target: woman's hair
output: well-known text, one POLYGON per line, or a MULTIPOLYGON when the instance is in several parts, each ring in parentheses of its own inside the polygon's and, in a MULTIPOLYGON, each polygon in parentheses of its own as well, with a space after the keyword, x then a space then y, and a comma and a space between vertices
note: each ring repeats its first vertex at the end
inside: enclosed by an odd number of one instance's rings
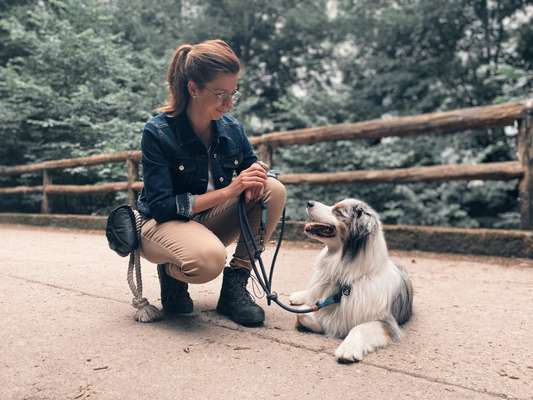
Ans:
POLYGON ((158 110, 175 116, 182 112, 187 106, 190 96, 187 86, 189 81, 194 81, 201 89, 207 83, 215 79, 217 73, 223 73, 238 74, 241 68, 239 59, 227 43, 222 40, 217 39, 215 40, 209 40, 195 45, 183 44, 176 49, 172 57, 167 73, 168 92, 166 104, 158 110))

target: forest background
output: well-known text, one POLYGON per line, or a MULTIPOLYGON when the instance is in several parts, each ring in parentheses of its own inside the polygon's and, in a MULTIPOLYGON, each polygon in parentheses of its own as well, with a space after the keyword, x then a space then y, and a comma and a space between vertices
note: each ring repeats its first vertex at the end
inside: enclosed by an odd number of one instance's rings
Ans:
MULTIPOLYGON (((201 0, 161 0, 150 2, 139 0, 1 0, 0 11, 0 165, 14 165, 129 150, 140 150, 140 133, 145 122, 164 101, 166 89, 164 76, 170 55, 179 44, 220 37, 230 43, 246 67, 240 85, 242 100, 233 113, 244 123, 250 136, 278 131, 500 103, 533 96, 533 0, 201 0)), ((299 185, 289 187, 288 219, 303 219, 305 199, 333 202, 348 196, 364 198, 379 211, 385 223, 506 228, 518 228, 517 180, 406 184, 299 185)), ((275 167, 285 172, 316 172, 396 168, 455 163, 483 163, 516 159, 516 126, 507 128, 465 132, 441 137, 423 136, 414 138, 344 141, 277 149, 274 155, 275 167)), ((102 214, 125 200, 125 193, 97 196, 51 197, 52 212, 102 214)), ((125 180, 126 169, 121 163, 52 172, 53 181, 62 184, 87 184, 125 180)), ((40 195, 0 197, 1 211, 39 212, 40 195)), ((0 178, 0 186, 39 185, 42 178, 37 175, 0 178)))

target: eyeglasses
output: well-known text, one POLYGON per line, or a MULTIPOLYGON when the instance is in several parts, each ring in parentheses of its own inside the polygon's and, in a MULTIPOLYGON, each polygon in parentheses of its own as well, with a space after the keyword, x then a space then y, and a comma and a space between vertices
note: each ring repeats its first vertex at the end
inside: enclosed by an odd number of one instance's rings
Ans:
POLYGON ((219 103, 223 104, 227 103, 232 102, 232 104, 237 104, 241 96, 241 93, 236 89, 231 93, 229 93, 225 91, 216 91, 211 89, 206 86, 205 88, 209 91, 214 94, 217 99, 218 99, 219 103))

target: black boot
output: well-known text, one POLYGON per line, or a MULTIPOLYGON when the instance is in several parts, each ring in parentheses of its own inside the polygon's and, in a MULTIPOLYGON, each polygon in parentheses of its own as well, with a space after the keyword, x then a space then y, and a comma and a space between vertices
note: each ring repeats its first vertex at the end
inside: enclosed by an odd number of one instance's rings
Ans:
POLYGON ((161 290, 161 301, 164 313, 169 315, 174 314, 182 314, 191 313, 193 310, 193 303, 188 291, 188 284, 177 280, 167 274, 165 268, 166 264, 158 264, 157 269, 161 290))
POLYGON ((264 311, 260 306, 256 304, 246 287, 251 272, 246 269, 236 269, 225 267, 223 274, 223 281, 221 291, 216 310, 220 314, 227 316, 235 322, 245 326, 259 326, 264 322, 265 316, 264 311))

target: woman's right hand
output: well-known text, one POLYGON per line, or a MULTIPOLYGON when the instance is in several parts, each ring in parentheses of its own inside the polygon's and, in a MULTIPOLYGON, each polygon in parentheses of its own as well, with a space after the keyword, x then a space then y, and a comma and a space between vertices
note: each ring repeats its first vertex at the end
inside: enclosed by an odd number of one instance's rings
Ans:
POLYGON ((248 189, 257 189, 259 190, 265 187, 267 179, 266 170, 257 163, 253 163, 248 169, 244 170, 236 177, 235 177, 227 188, 232 198, 239 196, 242 192, 248 189))

